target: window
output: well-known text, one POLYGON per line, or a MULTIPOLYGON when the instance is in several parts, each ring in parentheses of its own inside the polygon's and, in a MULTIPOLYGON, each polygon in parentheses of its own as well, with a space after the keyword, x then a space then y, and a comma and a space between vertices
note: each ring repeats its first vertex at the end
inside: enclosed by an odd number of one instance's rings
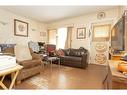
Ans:
POLYGON ((60 49, 64 49, 67 36, 67 28, 59 28, 57 32, 57 49, 62 48, 60 49))
POLYGON ((57 30, 53 29, 55 30, 49 30, 48 32, 48 36, 49 44, 53 44, 57 46, 56 47, 58 50, 59 48, 64 49, 67 36, 67 28, 60 28, 57 30))

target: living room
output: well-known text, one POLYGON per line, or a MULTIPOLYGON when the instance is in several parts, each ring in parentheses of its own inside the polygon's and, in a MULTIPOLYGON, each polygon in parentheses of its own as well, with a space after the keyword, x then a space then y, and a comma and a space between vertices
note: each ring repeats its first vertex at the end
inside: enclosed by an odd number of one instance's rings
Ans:
MULTIPOLYGON (((24 89, 81 89, 127 89, 126 78, 127 80, 125 67, 118 68, 121 72, 117 71, 117 68, 112 70, 112 66, 114 66, 114 62, 118 63, 120 62, 125 65, 126 61, 120 61, 126 54, 126 47, 121 52, 117 51, 116 55, 112 55, 112 36, 114 32, 112 32, 115 26, 123 16, 126 17, 126 13, 127 7, 125 6, 23 6, 0 6, 0 40, 1 60, 3 60, 4 54, 18 63, 18 67, 4 67, 0 72, 1 79, 0 83, 1 89, 15 89, 19 90, 24 89), (40 44, 37 42, 40 42, 43 46, 41 47, 42 51, 37 50, 41 48, 36 44, 40 44), (121 71, 121 68, 124 68, 124 71, 121 71), (114 81, 110 78, 113 77, 114 81), (8 75, 7 78, 4 76, 8 75)), ((1 64, 4 61, 0 61, 1 64)))

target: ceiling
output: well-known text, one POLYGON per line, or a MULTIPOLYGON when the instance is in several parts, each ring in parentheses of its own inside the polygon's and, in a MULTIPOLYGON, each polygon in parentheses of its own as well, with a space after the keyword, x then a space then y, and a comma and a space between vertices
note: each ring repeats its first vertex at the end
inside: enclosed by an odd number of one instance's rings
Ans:
POLYGON ((118 6, 1 6, 0 8, 13 12, 13 13, 21 15, 31 19, 33 19, 41 22, 48 23, 64 19, 78 16, 84 15, 89 13, 102 11, 108 9, 110 9, 118 6))

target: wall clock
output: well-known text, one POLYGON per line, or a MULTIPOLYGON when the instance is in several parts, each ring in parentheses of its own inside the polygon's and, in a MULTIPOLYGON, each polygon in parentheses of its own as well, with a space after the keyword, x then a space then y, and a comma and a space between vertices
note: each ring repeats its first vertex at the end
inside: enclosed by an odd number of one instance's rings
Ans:
POLYGON ((105 12, 100 12, 97 14, 97 18, 100 19, 104 19, 105 17, 105 12))

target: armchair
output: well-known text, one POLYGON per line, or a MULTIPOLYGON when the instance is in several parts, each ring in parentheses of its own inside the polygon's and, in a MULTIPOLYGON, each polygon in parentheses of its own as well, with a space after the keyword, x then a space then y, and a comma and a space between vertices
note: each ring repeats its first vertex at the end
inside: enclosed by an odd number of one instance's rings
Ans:
MULTIPOLYGON (((35 75, 41 72, 43 62, 42 64, 42 61, 40 55, 33 52, 31 48, 30 50, 30 54, 32 55, 32 59, 30 60, 26 60, 19 62, 17 60, 17 63, 23 66, 23 68, 19 73, 16 80, 17 84, 20 83, 21 83, 21 81, 25 79, 35 75)), ((7 49, 3 52, 6 53, 13 53, 14 55, 14 48, 9 49, 11 48, 5 48, 7 49)))

